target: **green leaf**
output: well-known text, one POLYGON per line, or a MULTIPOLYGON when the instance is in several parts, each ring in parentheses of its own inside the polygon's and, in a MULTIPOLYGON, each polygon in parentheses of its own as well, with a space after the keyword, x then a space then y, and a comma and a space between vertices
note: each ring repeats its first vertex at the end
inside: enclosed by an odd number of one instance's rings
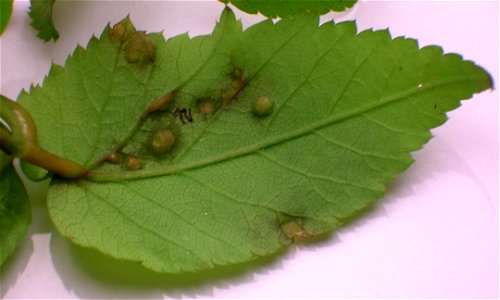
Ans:
POLYGON ((13 0, 0 0, 0 35, 3 33, 6 28, 12 14, 13 6, 13 0))
POLYGON ((6 165, 0 169, 0 265, 2 265, 23 239, 31 222, 31 207, 23 184, 12 165, 3 163, 9 159, 4 153, 0 151, 0 165, 6 165))
POLYGON ((80 245, 95 248, 116 258, 138 261, 147 267, 162 272, 192 271, 241 262, 279 251, 296 239, 329 232, 385 194, 385 185, 413 162, 409 153, 422 147, 431 137, 429 130, 446 122, 446 112, 458 107, 461 100, 492 87, 491 77, 483 69, 455 54, 444 54, 435 46, 419 49, 416 40, 401 38, 392 39, 386 30, 357 32, 354 22, 318 25, 318 17, 299 16, 276 23, 265 21, 243 31, 230 10, 226 9, 212 35, 189 39, 185 34, 166 41, 159 34, 139 35, 155 44, 142 40, 140 60, 131 60, 129 50, 137 32, 127 19, 90 41, 86 50, 78 48, 63 67, 53 66, 42 87, 33 87, 29 93, 22 93, 19 100, 32 114, 38 126, 41 146, 83 164, 90 169, 89 178, 73 181, 54 179, 47 198, 50 215, 61 233, 80 245))
POLYGON ((21 161, 20 164, 22 170, 25 176, 31 180, 31 181, 38 182, 43 180, 48 179, 52 176, 51 175, 47 170, 29 163, 25 161, 21 161))
POLYGON ((56 0, 31 0, 30 2, 31 4, 29 14, 32 19, 31 25, 34 29, 38 30, 38 37, 46 42, 52 39, 56 42, 59 37, 59 34, 53 23, 53 16, 52 11, 56 0))
POLYGON ((0 152, 0 171, 1 171, 5 168, 10 164, 12 163, 12 159, 14 159, 9 155, 5 154, 1 149, 0 152))
POLYGON ((358 0, 271 0, 219 0, 222 2, 232 4, 241 10, 251 14, 255 14, 260 13, 265 16, 273 18, 278 17, 287 17, 293 15, 304 13, 311 13, 317 15, 322 15, 333 11, 340 12, 352 7, 358 0))

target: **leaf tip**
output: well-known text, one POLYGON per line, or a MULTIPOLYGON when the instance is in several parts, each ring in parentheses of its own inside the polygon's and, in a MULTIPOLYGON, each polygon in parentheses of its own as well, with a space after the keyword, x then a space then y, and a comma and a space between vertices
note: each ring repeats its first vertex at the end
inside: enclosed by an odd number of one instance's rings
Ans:
POLYGON ((130 16, 131 15, 127 15, 127 16, 113 26, 109 32, 110 38, 112 40, 123 42, 128 39, 131 35, 135 33, 136 31, 135 27, 131 21, 130 16))

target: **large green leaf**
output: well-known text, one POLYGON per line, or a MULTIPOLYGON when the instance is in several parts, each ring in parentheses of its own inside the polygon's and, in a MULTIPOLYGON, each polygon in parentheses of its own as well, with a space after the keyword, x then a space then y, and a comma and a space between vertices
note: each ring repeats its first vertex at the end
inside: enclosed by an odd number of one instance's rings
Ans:
POLYGON ((225 3, 231 3, 239 9, 248 13, 255 14, 260 13, 267 17, 275 18, 276 17, 286 17, 297 14, 304 13, 311 13, 317 15, 322 15, 332 11, 340 12, 352 7, 358 0, 219 0, 225 3))
MULTIPOLYGON (((439 47, 418 48, 416 40, 401 38, 392 39, 387 31, 367 31, 357 34, 354 22, 318 25, 318 17, 302 16, 277 22, 265 21, 242 32, 231 11, 226 9, 212 35, 189 39, 185 34, 166 41, 158 34, 142 37, 155 45, 154 58, 131 63, 129 46, 137 35, 128 20, 105 30, 99 39, 92 39, 85 50, 80 48, 66 61, 66 67, 54 66, 42 86, 21 95, 19 101, 29 109, 39 127, 40 140, 44 148, 82 163, 90 169, 89 178, 73 181, 55 179, 50 189, 48 203, 51 217, 61 233, 80 245, 96 248, 117 258, 139 261, 152 270, 169 272, 192 271, 246 261, 258 256, 277 252, 296 238, 320 234, 330 231, 384 195, 386 184, 412 163, 410 152, 419 149, 431 136, 428 131, 446 121, 446 112, 459 106, 459 101, 492 86, 491 78, 484 70, 455 54, 443 54, 439 47), (159 130, 170 130, 176 137, 173 150, 160 156, 152 151, 151 141, 159 130), (254 113, 256 99, 270 99, 274 107, 261 116, 254 113), (168 106, 156 111, 158 103, 173 91, 173 100, 168 106), (117 163, 116 154, 120 155, 122 163, 117 163)), ((147 57, 149 46, 142 53, 147 57)))
POLYGON ((15 171, 7 156, 0 150, 0 265, 2 265, 5 261, 13 252, 18 245, 23 239, 31 222, 31 208, 26 191, 22 182, 15 171))

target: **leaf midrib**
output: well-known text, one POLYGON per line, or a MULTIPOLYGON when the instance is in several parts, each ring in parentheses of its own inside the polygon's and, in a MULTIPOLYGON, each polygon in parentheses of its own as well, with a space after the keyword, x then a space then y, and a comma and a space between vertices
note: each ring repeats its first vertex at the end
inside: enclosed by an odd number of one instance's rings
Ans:
POLYGON ((315 131, 319 129, 333 124, 362 114, 408 98, 419 93, 440 87, 461 82, 484 81, 484 77, 462 77, 462 76, 427 84, 421 87, 412 88, 400 93, 384 97, 379 101, 368 105, 358 109, 346 112, 324 119, 305 127, 281 135, 266 139, 260 142, 217 155, 199 160, 177 165, 173 165, 151 169, 147 169, 131 171, 109 172, 95 172, 91 173, 88 179, 91 181, 102 182, 108 182, 139 179, 173 174, 184 171, 201 168, 227 160, 253 153, 259 150, 271 147, 290 140, 297 138, 315 131))

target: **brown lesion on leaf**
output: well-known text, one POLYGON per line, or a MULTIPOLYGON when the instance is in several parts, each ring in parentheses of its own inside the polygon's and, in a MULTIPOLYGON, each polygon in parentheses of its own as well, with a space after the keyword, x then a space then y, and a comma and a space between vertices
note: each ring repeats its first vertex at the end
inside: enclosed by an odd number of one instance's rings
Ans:
POLYGON ((130 170, 138 170, 142 168, 143 166, 142 161, 138 158, 134 156, 127 156, 125 164, 126 168, 130 170))
MULTIPOLYGON (((243 89, 247 86, 248 82, 242 70, 232 66, 231 72, 225 73, 225 77, 218 90, 211 89, 203 93, 196 95, 183 92, 181 87, 174 88, 162 95, 151 99, 141 114, 134 129, 129 132, 127 136, 120 140, 112 149, 93 165, 93 169, 102 167, 107 170, 116 170, 110 164, 119 165, 128 171, 144 169, 150 161, 168 160, 170 154, 182 145, 182 126, 192 123, 198 119, 206 121, 216 116, 221 109, 236 99, 243 89), (144 138, 138 137, 138 135, 148 135, 144 138), (119 159, 114 158, 119 155, 119 159)), ((123 44, 125 55, 129 55, 132 48, 133 40, 142 35, 142 32, 135 32, 123 44)), ((117 40, 126 29, 126 25, 117 26, 113 28, 111 35, 117 40)))
POLYGON ((159 129, 154 131, 151 138, 151 142, 150 146, 152 151, 155 155, 160 156, 165 154, 171 151, 174 147, 177 138, 173 131, 167 128, 165 129, 159 129))
POLYGON ((159 111, 166 111, 170 105, 173 101, 175 94, 172 90, 152 102, 144 112, 142 117, 144 118, 148 116, 150 114, 159 111))
POLYGON ((289 239, 295 242, 303 241, 309 238, 317 236, 316 235, 316 234, 305 229, 299 221, 290 221, 281 225, 281 230, 284 235, 289 239))
POLYGON ((109 31, 109 37, 111 41, 118 42, 120 46, 120 49, 124 49, 125 59, 130 63, 142 66, 150 64, 155 61, 156 53, 156 45, 151 37, 143 31, 137 31, 128 16, 127 17, 113 26, 109 31))
POLYGON ((122 43, 127 40, 130 36, 136 32, 136 30, 129 17, 128 15, 127 17, 113 26, 109 33, 110 39, 122 43))
POLYGON ((130 38, 126 41, 125 48, 125 56, 126 60, 130 63, 141 65, 146 65, 151 64, 155 61, 156 51, 156 46, 154 42, 149 35, 142 31, 139 31, 132 34, 130 38))
POLYGON ((200 113, 204 115, 208 115, 214 113, 216 109, 216 105, 215 101, 204 99, 198 101, 198 108, 200 113))
MULTIPOLYGON (((104 163, 123 166, 129 170, 136 170, 142 168, 144 164, 138 157, 133 154, 124 152, 123 150, 129 143, 137 132, 141 130, 143 124, 151 118, 158 118, 158 122, 164 121, 163 115, 171 115, 170 108, 175 101, 176 91, 170 91, 159 97, 153 99, 140 116, 134 129, 123 139, 119 142, 107 153, 95 162, 91 169, 97 169, 104 163)), ((164 135, 159 134, 156 138, 153 137, 149 139, 149 145, 144 145, 148 150, 153 152, 157 155, 168 152, 171 150, 179 132, 171 128, 174 137, 170 137, 172 147, 166 146, 166 142, 170 139, 164 135), (163 138, 163 145, 161 141, 163 138)))
POLYGON ((137 31, 128 16, 127 17, 113 26, 109 31, 109 39, 119 45, 120 50, 124 50, 125 58, 129 63, 140 65, 147 65, 152 63, 155 61, 156 51, 156 46, 151 36, 142 31, 137 31))
POLYGON ((245 77, 243 73, 240 69, 236 68, 233 72, 232 77, 232 81, 230 85, 227 89, 222 92, 221 97, 222 101, 226 104, 230 102, 235 99, 242 90, 247 86, 248 82, 245 77))

